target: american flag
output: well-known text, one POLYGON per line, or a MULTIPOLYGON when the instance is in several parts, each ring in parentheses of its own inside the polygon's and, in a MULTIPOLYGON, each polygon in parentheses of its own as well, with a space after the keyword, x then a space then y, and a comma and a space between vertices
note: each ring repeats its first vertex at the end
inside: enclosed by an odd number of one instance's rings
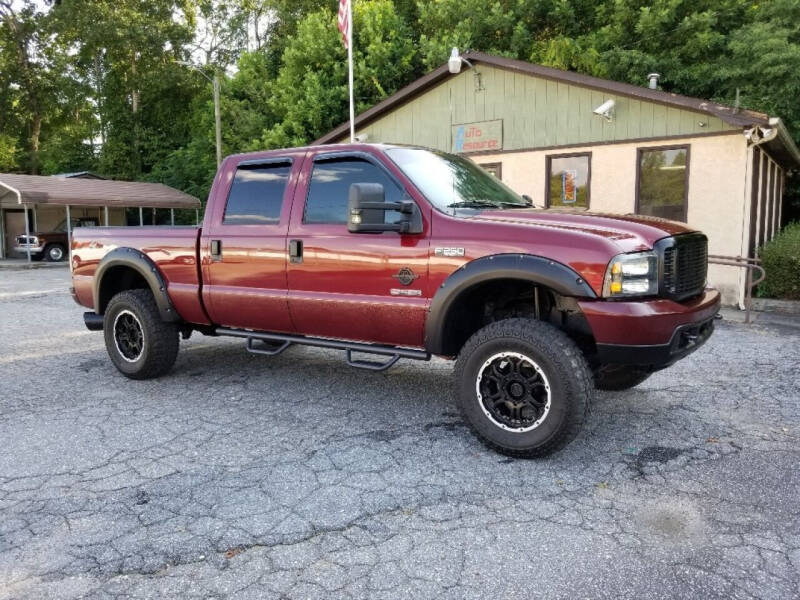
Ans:
POLYGON ((350 30, 352 25, 349 18, 349 5, 352 0, 340 0, 338 15, 338 28, 342 35, 343 44, 347 49, 350 30))

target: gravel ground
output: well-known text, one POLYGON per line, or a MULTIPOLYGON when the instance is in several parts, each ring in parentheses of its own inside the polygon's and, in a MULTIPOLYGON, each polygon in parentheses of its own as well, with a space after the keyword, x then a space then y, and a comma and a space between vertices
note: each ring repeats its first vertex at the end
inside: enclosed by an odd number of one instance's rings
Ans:
POLYGON ((465 428, 452 403, 449 362, 403 362, 383 375, 349 369, 338 352, 296 347, 275 358, 248 355, 240 341, 194 337, 184 344, 173 374, 157 381, 135 382, 122 378, 106 358, 101 334, 86 331, 69 295, 67 270, 2 271, 0 282, 0 598, 535 598, 795 598, 800 596, 800 372, 800 329, 722 323, 705 348, 627 393, 599 393, 585 432, 559 455, 536 461, 513 460, 485 450, 465 428))

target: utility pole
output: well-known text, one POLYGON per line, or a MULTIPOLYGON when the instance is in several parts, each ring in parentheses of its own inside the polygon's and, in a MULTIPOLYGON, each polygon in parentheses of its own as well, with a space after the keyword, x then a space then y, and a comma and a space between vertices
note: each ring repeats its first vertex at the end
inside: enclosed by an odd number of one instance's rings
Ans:
POLYGON ((214 110, 215 118, 216 151, 217 167, 221 165, 222 157, 221 119, 220 110, 220 85, 218 69, 214 68, 213 85, 214 110))
POLYGON ((213 78, 210 78, 199 66, 187 61, 175 61, 179 64, 190 68, 196 71, 212 84, 213 88, 213 96, 215 124, 216 152, 217 167, 221 165, 222 158, 221 112, 220 107, 220 84, 219 71, 216 66, 213 67, 214 71, 213 78))

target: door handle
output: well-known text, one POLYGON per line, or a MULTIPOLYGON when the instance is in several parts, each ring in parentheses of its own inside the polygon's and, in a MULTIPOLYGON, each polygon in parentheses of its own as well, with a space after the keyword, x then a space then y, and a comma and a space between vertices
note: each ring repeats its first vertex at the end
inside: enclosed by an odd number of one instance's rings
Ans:
POLYGON ((212 260, 217 261, 221 260, 222 256, 222 240, 211 240, 210 245, 210 253, 212 260))
POLYGON ((289 240, 289 255, 291 263, 302 263, 303 259, 303 244, 302 240, 289 240))

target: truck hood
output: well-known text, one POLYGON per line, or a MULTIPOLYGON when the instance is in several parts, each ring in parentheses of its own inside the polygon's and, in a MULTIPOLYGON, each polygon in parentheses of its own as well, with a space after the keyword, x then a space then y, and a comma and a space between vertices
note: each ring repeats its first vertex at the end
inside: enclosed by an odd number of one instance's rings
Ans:
POLYGON ((533 209, 485 210, 470 218, 472 220, 568 231, 602 238, 613 243, 623 252, 651 249, 656 241, 665 237, 696 231, 681 223, 658 218, 636 215, 617 215, 598 213, 566 211, 554 209, 533 209))
MULTIPOLYGON (((66 238, 66 232, 44 231, 31 231, 29 236, 35 236, 40 238, 47 237, 61 237, 66 238)), ((24 232, 18 235, 25 236, 24 232)))

